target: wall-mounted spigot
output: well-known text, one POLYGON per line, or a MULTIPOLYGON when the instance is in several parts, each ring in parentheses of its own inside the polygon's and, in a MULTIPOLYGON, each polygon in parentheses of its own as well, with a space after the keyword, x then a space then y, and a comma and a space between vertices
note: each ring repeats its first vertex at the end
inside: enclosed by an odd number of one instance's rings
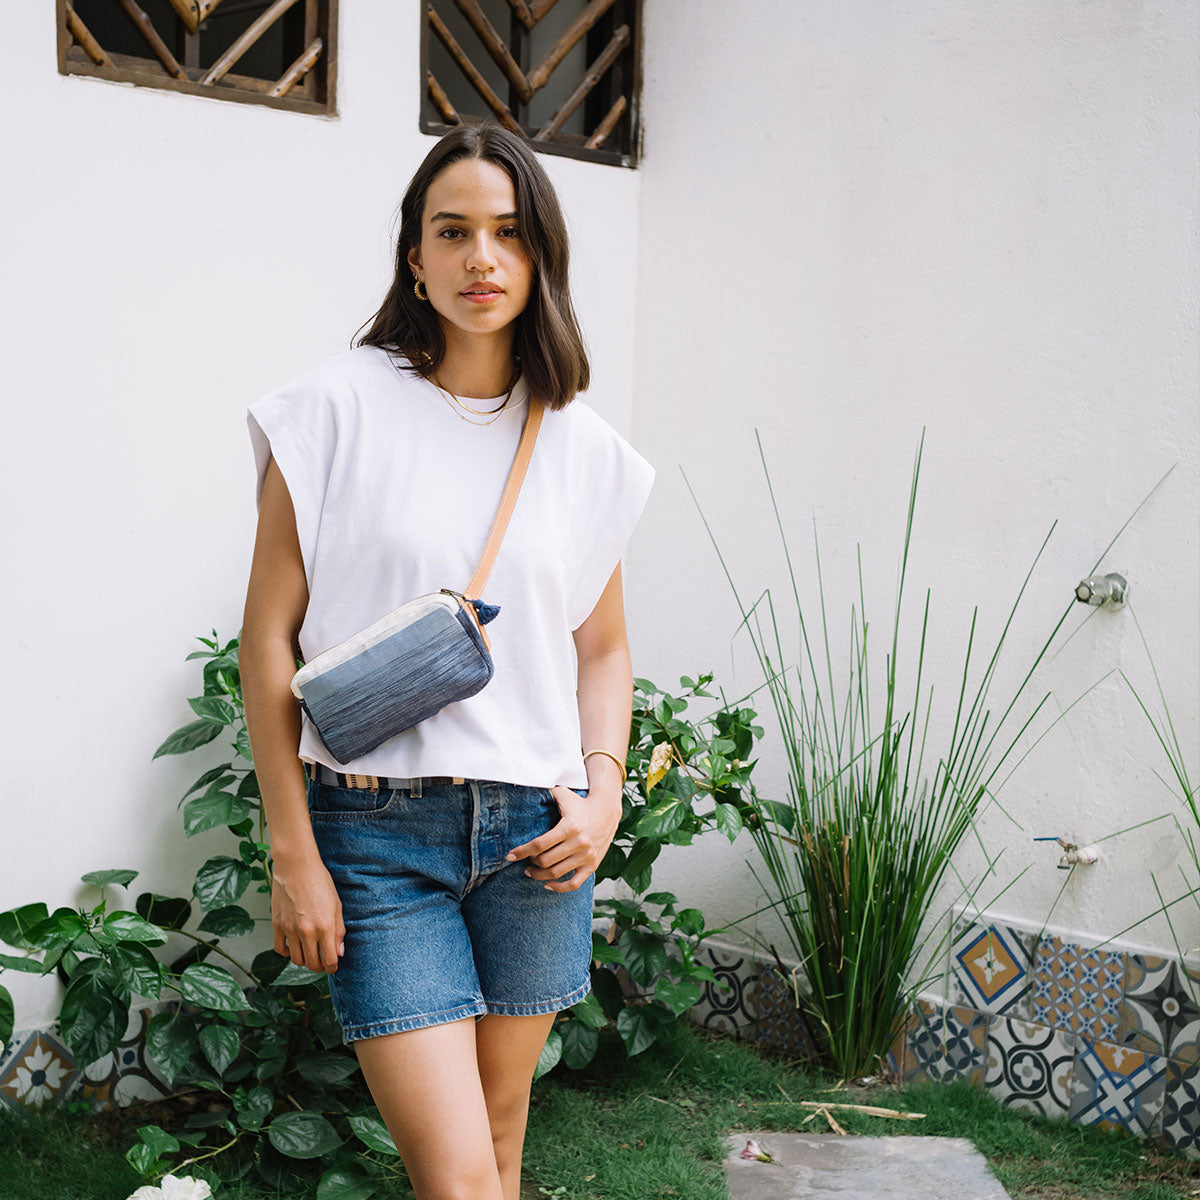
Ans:
POLYGON ((1047 837, 1034 837, 1034 842, 1056 842, 1064 850, 1059 860, 1058 869, 1069 870, 1078 864, 1087 865, 1094 865, 1099 859, 1100 853, 1097 845, 1079 846, 1060 837, 1054 836, 1047 837))
POLYGON ((1094 606, 1105 606, 1116 609, 1123 606, 1127 596, 1128 586, 1124 577, 1114 572, 1104 575, 1088 577, 1080 582, 1075 589, 1076 600, 1094 606))

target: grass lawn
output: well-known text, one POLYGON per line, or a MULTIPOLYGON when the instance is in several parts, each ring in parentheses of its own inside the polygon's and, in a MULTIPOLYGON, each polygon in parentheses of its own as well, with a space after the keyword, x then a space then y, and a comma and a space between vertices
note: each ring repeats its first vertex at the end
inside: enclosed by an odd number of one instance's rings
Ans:
MULTIPOLYGON (((683 1024, 669 1044, 656 1046, 630 1062, 610 1044, 585 1073, 558 1070, 535 1084, 526 1146, 524 1199, 558 1196, 565 1200, 727 1200, 721 1165, 724 1136, 733 1129, 827 1130, 825 1121, 799 1106, 798 1100, 840 1100, 927 1113, 924 1121, 896 1121, 837 1110, 836 1119, 850 1134, 966 1136, 979 1148, 1012 1196, 1021 1200, 1164 1200, 1200 1196, 1200 1165, 1130 1137, 1006 1111, 985 1094, 965 1085, 836 1090, 834 1081, 809 1068, 766 1059, 745 1044, 718 1039, 683 1024)), ((122 1159, 134 1126, 128 1112, 91 1115, 63 1111, 32 1117, 6 1112, 0 1117, 0 1200, 124 1200, 141 1182, 122 1159)), ((295 1200, 315 1193, 292 1183, 280 1190, 242 1183, 220 1185, 217 1200, 295 1200)), ((401 1176, 377 1193, 381 1200, 412 1200, 401 1176)), ((138 1119, 170 1126, 161 1109, 138 1119)))

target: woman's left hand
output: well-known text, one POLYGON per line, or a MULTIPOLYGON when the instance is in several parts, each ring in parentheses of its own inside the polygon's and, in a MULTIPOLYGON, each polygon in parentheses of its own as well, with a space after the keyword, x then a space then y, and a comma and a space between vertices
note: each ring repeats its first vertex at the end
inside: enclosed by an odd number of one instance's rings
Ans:
POLYGON ((533 879, 546 881, 547 890, 562 892, 578 890, 594 872, 604 856, 616 833, 622 810, 622 794, 619 785, 615 790, 602 786, 592 786, 583 798, 567 786, 555 786, 550 789, 562 815, 560 821, 546 833, 512 850, 507 856, 508 861, 531 860, 525 873, 533 879), (561 880, 562 876, 574 870, 571 879, 561 880))

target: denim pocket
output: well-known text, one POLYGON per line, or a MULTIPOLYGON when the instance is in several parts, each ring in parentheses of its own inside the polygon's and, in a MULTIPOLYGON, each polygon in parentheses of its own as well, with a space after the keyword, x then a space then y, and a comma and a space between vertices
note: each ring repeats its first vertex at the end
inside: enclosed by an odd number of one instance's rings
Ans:
MULTIPOLYGON (((548 788, 543 789, 548 801, 557 807, 557 801, 554 796, 552 789, 548 788)), ((589 792, 589 788, 581 789, 571 788, 570 790, 582 797, 586 797, 589 792)))
POLYGON ((346 819, 362 819, 382 815, 393 807, 404 794, 399 790, 375 790, 347 788, 316 781, 309 782, 307 797, 310 815, 315 818, 346 819))

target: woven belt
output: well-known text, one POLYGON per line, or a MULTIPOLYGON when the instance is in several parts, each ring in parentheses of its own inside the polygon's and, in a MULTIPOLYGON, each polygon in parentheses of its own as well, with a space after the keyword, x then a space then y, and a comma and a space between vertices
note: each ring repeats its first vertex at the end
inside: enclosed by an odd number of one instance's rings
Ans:
POLYGON ((443 776, 412 778, 390 777, 379 777, 371 775, 338 773, 324 764, 306 764, 310 778, 314 775, 319 782, 334 786, 375 791, 382 790, 405 790, 415 797, 420 797, 425 787, 465 784, 466 780, 461 777, 447 777, 443 776))

